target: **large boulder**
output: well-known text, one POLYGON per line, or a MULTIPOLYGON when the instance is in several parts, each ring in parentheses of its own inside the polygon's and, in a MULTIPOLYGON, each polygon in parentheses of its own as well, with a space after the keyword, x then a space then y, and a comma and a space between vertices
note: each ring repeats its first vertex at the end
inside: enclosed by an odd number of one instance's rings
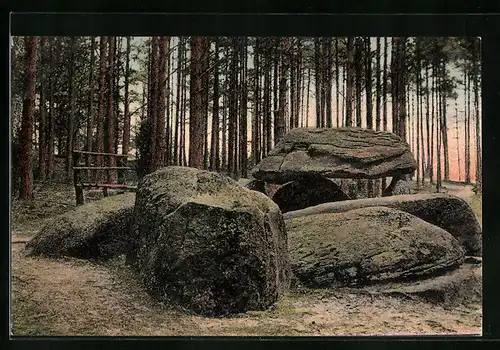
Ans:
POLYGON ((305 285, 311 287, 328 287, 342 285, 361 285, 376 282, 398 281, 420 278, 455 268, 465 260, 465 253, 459 242, 446 231, 407 213, 395 209, 383 207, 370 207, 339 213, 331 213, 298 217, 287 221, 290 257, 293 271, 297 278, 305 285))
POLYGON ((372 179, 386 177, 400 176, 412 173, 416 168, 416 163, 407 143, 398 136, 392 133, 356 128, 296 128, 285 135, 271 152, 252 171, 252 177, 267 182, 281 184, 305 178, 320 176, 332 178, 359 178, 372 179))
POLYGON ((468 255, 475 255, 480 256, 482 249, 482 230, 476 217, 468 203, 464 200, 458 197, 447 194, 439 194, 425 194, 405 195, 377 198, 359 199, 340 202, 321 204, 317 206, 291 212, 284 214, 285 220, 310 215, 325 213, 338 213, 361 208, 377 206, 381 206, 393 208, 404 211, 418 217, 451 233, 464 247, 468 255))
POLYGON ((129 235, 134 211, 135 193, 125 193, 94 201, 77 207, 70 211, 60 215, 49 221, 31 241, 26 245, 28 255, 44 255, 54 257, 64 256, 91 259, 107 259, 125 253, 129 242, 129 235))
POLYGON ((185 167, 175 167, 161 169, 144 177, 138 184, 134 228, 137 245, 128 260, 138 269, 140 276, 148 291, 156 298, 175 302, 189 310, 206 315, 223 315, 265 309, 275 302, 280 294, 288 288, 290 281, 290 269, 284 220, 278 206, 264 194, 246 189, 235 181, 221 174, 185 167))
POLYGON ((278 205, 283 213, 290 211, 293 211, 328 202, 342 201, 350 199, 348 195, 346 195, 336 183, 326 178, 320 178, 309 181, 295 181, 281 186, 274 194, 272 198, 278 205))

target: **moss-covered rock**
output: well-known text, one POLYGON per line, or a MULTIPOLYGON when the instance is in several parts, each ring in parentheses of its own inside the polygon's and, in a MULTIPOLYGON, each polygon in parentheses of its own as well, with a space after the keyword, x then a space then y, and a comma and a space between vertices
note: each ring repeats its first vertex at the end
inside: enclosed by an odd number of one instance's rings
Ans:
POLYGON ((90 259, 107 259, 125 253, 129 240, 130 226, 133 220, 135 193, 127 193, 108 197, 79 206, 70 211, 56 217, 44 226, 36 236, 26 245, 28 255, 44 255, 54 257, 65 256, 90 259))
POLYGON ((447 231, 460 241, 468 255, 473 255, 480 256, 482 251, 482 230, 477 219, 468 203, 464 200, 458 197, 447 194, 417 194, 413 195, 401 195, 388 197, 351 200, 341 202, 327 203, 287 213, 284 216, 285 220, 303 216, 325 213, 338 213, 361 208, 377 206, 381 206, 393 208, 404 211, 441 228, 447 231))
POLYGON ((137 244, 128 260, 136 267, 148 291, 158 299, 173 301, 197 313, 208 315, 218 315, 265 309, 275 302, 280 294, 288 288, 290 281, 290 269, 285 228, 281 212, 276 204, 264 194, 246 189, 235 181, 220 174, 186 167, 166 167, 146 176, 138 184, 134 229, 137 244))
POLYGON ((304 285, 314 287, 323 287, 339 285, 361 285, 373 282, 413 279, 452 269, 461 264, 465 258, 465 253, 459 242, 450 234, 444 230, 409 214, 395 209, 382 207, 370 207, 339 213, 332 213, 304 216, 291 219, 287 221, 290 257, 293 271, 297 277, 304 285))

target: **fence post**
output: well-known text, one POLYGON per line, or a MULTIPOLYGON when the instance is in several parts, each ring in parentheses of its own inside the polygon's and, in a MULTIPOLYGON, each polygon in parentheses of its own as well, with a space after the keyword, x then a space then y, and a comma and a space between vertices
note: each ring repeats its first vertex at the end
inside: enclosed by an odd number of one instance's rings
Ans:
POLYGON ((78 166, 79 158, 79 153, 73 151, 73 167, 74 183, 76 199, 76 205, 80 205, 84 204, 84 200, 83 191, 81 184, 79 182, 80 169, 74 169, 78 166))

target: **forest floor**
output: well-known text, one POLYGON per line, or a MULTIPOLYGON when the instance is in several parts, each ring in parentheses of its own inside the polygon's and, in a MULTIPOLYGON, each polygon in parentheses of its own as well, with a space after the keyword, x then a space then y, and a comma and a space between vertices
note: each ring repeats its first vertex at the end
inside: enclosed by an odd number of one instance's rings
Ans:
MULTIPOLYGON (((223 336, 390 335, 481 334, 482 310, 480 303, 448 307, 402 297, 361 294, 341 289, 336 290, 295 288, 281 298, 275 306, 267 311, 251 312, 230 317, 214 318, 189 315, 171 306, 160 303, 150 298, 131 270, 125 267, 121 257, 103 264, 84 260, 67 258, 51 259, 25 256, 24 251, 25 242, 31 238, 48 219, 74 207, 74 195, 72 187, 63 185, 38 185, 35 189, 35 200, 31 202, 12 201, 11 223, 12 229, 11 274, 11 333, 16 336, 42 335, 49 336, 223 336)), ((473 194, 471 186, 445 183, 443 190, 466 199, 481 219, 481 197, 473 194)), ((424 187, 425 192, 433 190, 424 187)))

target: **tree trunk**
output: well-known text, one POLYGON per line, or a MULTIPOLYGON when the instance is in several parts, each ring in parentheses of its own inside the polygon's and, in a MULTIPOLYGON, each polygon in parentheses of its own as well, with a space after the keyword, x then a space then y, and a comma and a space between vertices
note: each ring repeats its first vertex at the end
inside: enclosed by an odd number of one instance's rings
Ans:
MULTIPOLYGON (((444 179, 449 181, 449 162, 448 139, 447 116, 447 93, 445 89, 443 89, 443 109, 441 130, 442 132, 442 140, 444 156, 444 179)), ((443 83, 446 76, 446 62, 443 58, 442 67, 443 83)))
POLYGON ((431 148, 430 145, 431 144, 430 137, 430 105, 429 107, 430 100, 429 93, 430 95, 429 76, 429 70, 427 66, 426 65, 425 72, 426 95, 426 138, 427 142, 426 145, 427 155, 427 159, 426 168, 424 174, 424 180, 426 174, 429 178, 429 169, 431 148))
MULTIPOLYGON (((96 42, 94 37, 91 37, 91 55, 90 60, 89 83, 88 106, 87 119, 86 142, 86 151, 92 151, 93 139, 94 117, 94 72, 95 58, 96 42)), ((90 166, 91 157, 87 155, 86 160, 86 166, 90 166)), ((94 174, 89 171, 87 176, 90 180, 94 174)))
POLYGON ((306 104, 305 128, 309 127, 309 111, 310 93, 311 74, 311 68, 309 65, 308 69, 307 78, 307 87, 306 104))
POLYGON ((181 91, 182 66, 182 52, 183 52, 181 43, 183 42, 183 38, 179 38, 178 48, 177 53, 177 75, 176 84, 177 88, 176 99, 176 107, 175 126, 175 130, 173 146, 174 147, 173 154, 173 164, 180 165, 179 158, 180 160, 179 153, 179 133, 180 123, 181 91))
MULTIPOLYGON (((273 114, 271 114, 271 105, 270 96, 269 94, 268 107, 269 114, 267 119, 266 138, 267 146, 265 156, 271 150, 273 145, 271 135, 271 130, 272 116, 274 116, 274 146, 279 142, 277 137, 278 133, 279 106, 278 91, 278 79, 279 74, 278 73, 280 68, 279 57, 278 51, 280 46, 280 39, 277 37, 274 52, 274 60, 273 83, 273 114)), ((271 82, 269 76, 268 83, 268 91, 271 91, 271 82)), ((270 59, 269 60, 269 74, 271 74, 271 70, 270 59)))
POLYGON ((236 41, 238 39, 233 38, 231 57, 229 92, 229 113, 228 136, 228 170, 231 176, 235 175, 237 171, 237 158, 236 160, 237 152, 237 137, 236 133, 237 129, 237 123, 238 109, 237 101, 238 97, 237 90, 238 80, 237 76, 238 56, 236 41))
POLYGON ((75 63, 76 41, 76 37, 71 37, 70 42, 71 49, 70 50, 70 60, 69 83, 69 96, 70 112, 68 117, 67 130, 66 157, 66 174, 68 182, 72 180, 73 176, 72 166, 73 166, 72 158, 72 153, 74 142, 74 131, 76 106, 75 105, 75 88, 74 83, 75 63))
MULTIPOLYGON (((114 80, 114 64, 115 42, 115 37, 110 37, 109 40, 108 71, 108 99, 107 122, 107 152, 113 153, 115 145, 114 146, 115 136, 115 123, 116 123, 114 106, 113 97, 113 92, 115 91, 114 80)), ((116 170, 108 170, 108 183, 116 183, 117 179, 116 170)), ((116 157, 107 157, 109 167, 116 167, 116 157)))
POLYGON ((171 42, 171 37, 168 37, 167 44, 167 74, 166 83, 167 87, 166 94, 166 129, 165 127, 166 141, 165 151, 164 155, 165 163, 168 166, 172 165, 172 136, 173 114, 172 92, 173 88, 173 79, 171 76, 173 68, 173 64, 171 42))
POLYGON ((381 70, 380 63, 380 37, 377 37, 376 40, 376 130, 379 131, 381 130, 381 113, 380 109, 381 103, 381 97, 380 74, 380 68, 381 70))
POLYGON ((38 176, 40 181, 44 181, 46 176, 47 154, 47 127, 46 100, 46 79, 48 75, 46 69, 46 55, 45 48, 46 38, 41 36, 40 41, 41 67, 43 67, 41 71, 40 94, 39 122, 39 137, 38 142, 39 150, 39 159, 38 176))
POLYGON ((365 38, 365 63, 366 75, 365 79, 366 99, 366 104, 367 128, 369 129, 373 129, 373 119, 372 112, 373 108, 372 103, 372 59, 370 37, 365 38))
MULTIPOLYGON (((373 129, 373 119, 372 112, 373 108, 372 103, 372 60, 371 45, 370 38, 366 37, 364 40, 365 48, 365 79, 366 101, 366 107, 367 129, 373 129)), ((368 179, 367 185, 368 197, 370 198, 374 197, 374 183, 372 179, 368 179)))
POLYGON ((478 38, 474 38, 475 42, 474 41, 473 56, 472 58, 474 66, 474 87, 473 85, 474 94, 475 123, 476 151, 476 184, 479 190, 482 190, 482 165, 481 142, 480 115, 479 112, 479 86, 480 72, 479 65, 480 45, 480 41, 478 38))
POLYGON ((352 110, 353 77, 354 65, 354 43, 352 37, 347 37, 347 70, 346 101, 346 119, 345 126, 349 127, 353 125, 352 110))
POLYGON ((356 97, 355 101, 356 107, 356 127, 362 127, 362 117, 361 112, 362 108, 361 100, 362 90, 363 60, 363 44, 361 38, 356 38, 355 43, 355 53, 354 57, 355 67, 355 83, 356 97))
POLYGON ((127 44, 126 51, 126 55, 124 85, 124 116, 123 135, 122 154, 128 154, 130 146, 130 128, 131 118, 129 110, 129 91, 130 69, 130 42, 131 38, 127 36, 126 40, 127 44))
POLYGON ((164 158, 166 146, 165 140, 166 136, 165 122, 166 102, 166 71, 167 37, 161 36, 158 41, 159 52, 158 63, 158 91, 157 96, 158 98, 156 102, 158 106, 155 124, 156 128, 156 133, 153 137, 157 138, 155 142, 156 146, 154 157, 154 168, 155 170, 165 165, 165 160, 164 158))
POLYGON ((340 123, 339 116, 340 118, 339 103, 339 71, 340 73, 339 66, 340 65, 339 58, 339 52, 338 37, 336 37, 335 40, 335 75, 336 83, 335 81, 336 87, 336 125, 338 129, 340 127, 340 123))
POLYGON ((245 178, 247 177, 248 159, 248 150, 247 141, 248 137, 247 132, 247 66, 247 38, 243 37, 240 44, 241 46, 240 54, 241 56, 241 80, 239 85, 241 86, 240 111, 239 136, 239 150, 240 168, 240 172, 241 176, 245 178))
POLYGON ((333 127, 332 111, 332 64, 333 60, 332 55, 332 38, 325 38, 326 42, 326 71, 326 125, 329 129, 333 127))
MULTIPOLYGON (((96 121, 97 126, 96 131, 96 152, 100 153, 104 152, 104 123, 105 119, 106 87, 106 64, 107 60, 106 51, 107 41, 107 37, 101 37, 100 40, 99 71, 99 107, 97 116, 96 121)), ((102 155, 96 155, 96 167, 104 166, 104 160, 102 155)), ((96 175, 96 182, 100 182, 102 179, 102 174, 100 170, 96 175)))
POLYGON ((206 44, 207 39, 202 37, 192 37, 190 42, 191 52, 190 77, 190 109, 189 132, 189 166, 194 168, 203 169, 203 136, 203 126, 204 122, 203 117, 203 59, 205 58, 206 44))
POLYGON ((32 181, 32 140, 35 103, 36 66, 37 52, 37 37, 24 37, 25 55, 27 69, 25 79, 24 96, 22 118, 20 138, 21 142, 20 157, 19 167, 20 169, 19 200, 29 200, 33 198, 32 181))
POLYGON ((260 79, 260 62, 259 58, 260 54, 260 39, 255 37, 254 56, 254 102, 253 100, 254 108, 252 128, 252 156, 254 165, 260 162, 261 159, 260 154, 260 139, 259 135, 260 123, 260 85, 259 87, 260 79))
POLYGON ((210 154, 210 169, 217 172, 220 168, 220 163, 219 126, 219 59, 219 38, 217 37, 214 39, 215 43, 214 73, 213 90, 213 98, 212 121, 211 143, 210 154))
POLYGON ((280 72, 279 89, 279 108, 278 117, 275 121, 277 125, 277 133, 276 137, 275 144, 285 135, 285 113, 286 95, 287 79, 286 79, 289 66, 287 57, 290 49, 290 45, 289 38, 282 38, 280 43, 281 51, 281 62, 282 68, 280 72))
POLYGON ((315 91, 316 113, 316 127, 318 128, 322 126, 321 123, 322 119, 321 114, 321 102, 322 98, 321 93, 322 80, 321 73, 321 56, 320 41, 319 37, 314 39, 315 49, 314 57, 315 59, 315 91))
POLYGON ((465 118, 465 181, 468 185, 471 183, 470 162, 470 79, 470 73, 466 70, 465 79, 465 95, 466 99, 465 118))
POLYGON ((53 73, 54 69, 54 41, 53 37, 48 37, 49 51, 49 70, 50 74, 49 81, 49 115, 47 129, 47 135, 46 139, 47 145, 47 159, 46 174, 46 178, 50 179, 53 177, 54 163, 54 143, 55 135, 54 137, 55 125, 55 118, 54 97, 55 77, 53 73))

